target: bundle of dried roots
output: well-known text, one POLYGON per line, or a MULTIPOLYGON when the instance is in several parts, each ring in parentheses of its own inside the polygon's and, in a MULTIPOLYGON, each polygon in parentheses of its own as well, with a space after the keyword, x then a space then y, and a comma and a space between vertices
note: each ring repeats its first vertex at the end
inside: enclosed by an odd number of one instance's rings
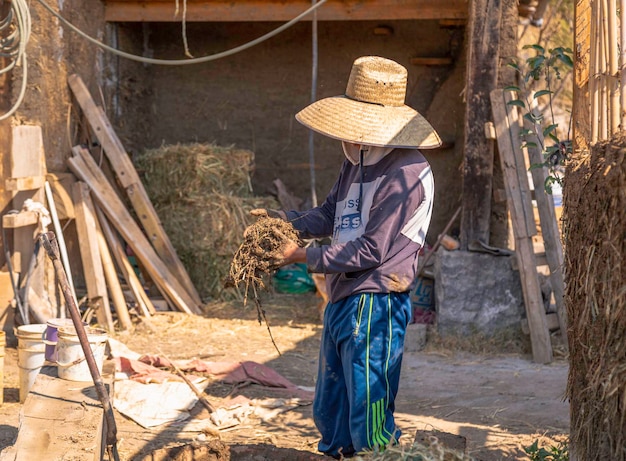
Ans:
POLYGON ((252 296, 257 310, 259 324, 263 320, 269 328, 265 313, 260 301, 260 291, 268 289, 266 281, 281 264, 284 247, 291 242, 299 244, 300 240, 297 232, 290 223, 278 218, 264 216, 244 230, 243 240, 232 260, 228 277, 225 282, 226 287, 233 286, 244 290, 244 306, 247 302, 249 292, 252 296))

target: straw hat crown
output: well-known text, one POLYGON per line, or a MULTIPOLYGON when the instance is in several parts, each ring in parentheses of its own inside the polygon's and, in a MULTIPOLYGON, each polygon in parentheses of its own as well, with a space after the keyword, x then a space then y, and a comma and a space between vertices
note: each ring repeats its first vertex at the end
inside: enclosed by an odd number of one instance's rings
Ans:
POLYGON ((339 140, 360 144, 389 147, 435 148, 441 146, 441 140, 429 122, 419 113, 405 104, 408 72, 405 67, 392 60, 375 56, 367 56, 356 59, 353 65, 344 95, 322 99, 306 107, 296 115, 296 119, 304 125, 320 133, 339 140))

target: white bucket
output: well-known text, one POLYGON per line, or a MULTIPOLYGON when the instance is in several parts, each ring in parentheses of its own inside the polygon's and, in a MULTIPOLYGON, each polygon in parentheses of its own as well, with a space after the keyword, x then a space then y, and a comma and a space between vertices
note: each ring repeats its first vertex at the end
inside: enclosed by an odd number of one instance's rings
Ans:
POLYGON ((17 327, 16 336, 18 340, 18 361, 20 388, 19 389, 20 403, 24 402, 41 368, 45 362, 45 345, 43 341, 43 336, 47 326, 46 324, 32 324, 17 327))
MULTIPOLYGON (((78 381, 85 382, 92 381, 92 377, 79 339, 74 327, 60 327, 58 330, 57 349, 58 361, 57 360, 59 378, 72 381, 78 381)), ((89 327, 85 327, 85 332, 99 372, 101 373, 103 365, 107 338, 109 338, 105 330, 89 327)))

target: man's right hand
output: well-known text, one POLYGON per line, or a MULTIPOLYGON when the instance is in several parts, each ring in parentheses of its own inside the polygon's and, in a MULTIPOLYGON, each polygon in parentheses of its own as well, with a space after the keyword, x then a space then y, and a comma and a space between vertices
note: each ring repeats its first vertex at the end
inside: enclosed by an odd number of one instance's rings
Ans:
POLYGON ((282 210, 278 210, 258 208, 259 209, 252 209, 249 214, 256 217, 268 217, 281 219, 287 221, 286 213, 282 210))

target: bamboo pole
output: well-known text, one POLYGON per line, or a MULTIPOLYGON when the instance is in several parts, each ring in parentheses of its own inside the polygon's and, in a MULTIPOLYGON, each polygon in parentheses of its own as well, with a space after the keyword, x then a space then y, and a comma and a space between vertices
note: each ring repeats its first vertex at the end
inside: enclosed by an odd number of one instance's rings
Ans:
MULTIPOLYGON (((75 302, 77 302, 76 294, 72 276, 68 254, 62 228, 59 219, 51 188, 49 182, 45 180, 44 189, 57 238, 58 243, 60 250, 61 260, 68 278, 68 283, 75 302)), ((60 318, 66 318, 66 309, 61 306, 60 305, 58 313, 60 318)))
POLYGON ((608 47, 606 42, 606 38, 608 34, 607 28, 607 20, 606 16, 608 0, 604 0, 600 3, 599 14, 600 25, 599 30, 599 62, 600 90, 600 123, 599 140, 605 140, 608 136, 608 96, 606 76, 607 72, 607 55, 608 47))
POLYGON ((620 79, 621 83, 620 86, 621 90, 620 97, 620 109, 621 129, 626 131, 626 0, 621 0, 620 5, 620 41, 621 45, 620 50, 621 50, 620 57, 620 79))
POLYGON ((598 34, 598 7, 597 0, 591 0, 591 7, 590 60, 590 71, 589 88, 591 100, 591 115, 590 119, 591 125, 591 137, 590 142, 593 144, 598 141, 599 121, 599 93, 598 70, 598 44, 597 40, 598 34))
POLYGON ((608 8, 605 12, 608 17, 608 32, 607 36, 608 42, 608 60, 609 64, 608 89, 610 100, 610 136, 618 132, 620 123, 620 98, 618 72, 618 49, 617 26, 617 9, 616 0, 604 0, 608 2, 608 8))

